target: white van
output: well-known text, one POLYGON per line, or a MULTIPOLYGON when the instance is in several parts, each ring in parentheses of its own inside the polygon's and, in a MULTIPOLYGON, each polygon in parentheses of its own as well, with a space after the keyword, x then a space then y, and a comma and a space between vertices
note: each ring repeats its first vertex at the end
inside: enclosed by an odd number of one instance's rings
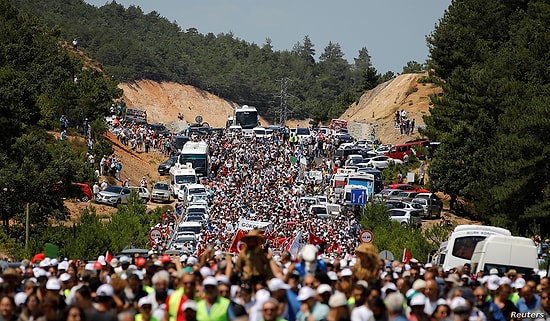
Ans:
POLYGON ((502 275, 511 269, 515 269, 519 274, 530 275, 534 269, 538 269, 537 249, 532 240, 528 238, 512 236, 496 235, 491 235, 482 241, 478 242, 471 259, 472 272, 477 273, 481 271, 487 274, 493 269, 497 269, 500 275, 502 275))
POLYGON ((177 198, 182 185, 189 184, 194 184, 198 182, 198 178, 195 171, 190 164, 188 166, 184 165, 177 164, 169 170, 170 177, 170 185, 173 197, 177 198))

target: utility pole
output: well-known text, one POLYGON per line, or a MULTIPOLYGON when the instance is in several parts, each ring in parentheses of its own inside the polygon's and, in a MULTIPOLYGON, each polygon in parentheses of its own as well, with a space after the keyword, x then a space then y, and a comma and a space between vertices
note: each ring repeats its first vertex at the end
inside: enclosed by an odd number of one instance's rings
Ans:
POLYGON ((276 97, 280 97, 279 118, 279 125, 281 126, 285 126, 288 119, 289 110, 288 109, 287 100, 289 96, 292 96, 287 92, 288 86, 288 84, 291 80, 288 78, 284 77, 279 80, 277 80, 281 83, 280 88, 280 95, 276 97))
POLYGON ((26 223, 25 232, 25 250, 28 250, 29 238, 30 223, 29 220, 29 204, 27 201, 26 208, 26 220, 25 225, 26 223))

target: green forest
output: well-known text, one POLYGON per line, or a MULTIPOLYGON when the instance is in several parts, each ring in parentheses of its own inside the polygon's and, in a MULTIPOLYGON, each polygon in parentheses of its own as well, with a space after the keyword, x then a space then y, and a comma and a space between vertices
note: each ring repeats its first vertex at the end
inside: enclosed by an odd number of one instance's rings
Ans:
MULTIPOLYGON (((99 8, 78 0, 46 1, 12 0, 17 7, 37 16, 50 27, 59 26, 61 36, 69 42, 76 37, 81 49, 94 59, 100 62, 108 73, 115 79, 122 82, 143 79, 159 81, 171 81, 192 85, 234 102, 255 106, 269 122, 279 123, 281 79, 288 78, 288 105, 291 109, 293 118, 313 118, 315 124, 320 120, 324 121, 339 117, 365 91, 393 77, 393 71, 382 75, 372 66, 367 48, 361 48, 352 65, 346 60, 339 44, 333 41, 321 50, 317 48, 307 35, 298 40, 291 51, 274 51, 268 38, 262 46, 236 38, 232 33, 202 34, 193 28, 183 30, 176 24, 167 20, 155 12, 145 14, 139 7, 131 6, 127 8, 113 1, 99 8), (319 50, 319 62, 314 58, 319 50)), ((410 62, 418 71, 422 68, 421 64, 410 62)))
MULTIPOLYGON (((101 138, 105 128, 104 118, 112 101, 121 98, 118 82, 138 79, 169 80, 193 85, 239 103, 254 105, 273 119, 277 119, 278 94, 282 77, 290 79, 289 90, 293 95, 288 102, 296 117, 311 117, 317 121, 337 117, 366 90, 394 76, 391 72, 381 75, 371 64, 367 49, 363 48, 350 65, 343 55, 337 42, 329 43, 315 61, 315 47, 307 35, 290 51, 274 51, 267 40, 261 47, 236 38, 232 34, 202 35, 196 30, 184 30, 153 12, 145 15, 138 7, 125 8, 113 2, 97 9, 80 0, 40 1, 0 0, 0 216, 4 229, 0 239, 19 249, 24 238, 25 208, 29 206, 31 231, 29 253, 36 252, 47 241, 61 244, 66 254, 96 255, 97 248, 85 232, 92 230, 105 247, 121 246, 110 230, 131 230, 151 219, 137 203, 121 207, 117 217, 105 226, 94 212, 84 213, 80 222, 72 227, 66 226, 67 213, 62 200, 70 193, 72 182, 92 182, 93 170, 85 165, 86 153, 108 154, 112 147, 101 138), (92 122, 92 130, 96 143, 90 152, 84 141, 58 140, 59 116, 68 115, 71 136, 79 137, 79 123, 87 116, 92 122), (103 67, 92 68, 68 45, 74 37, 79 40, 79 48, 103 67), (71 239, 90 245, 82 249, 71 243, 71 239), (136 215, 136 219, 128 220, 126 215, 136 215)), ((451 195, 454 210, 479 219, 488 224, 510 228, 516 234, 550 234, 550 227, 546 223, 550 215, 549 185, 550 121, 550 3, 542 0, 491 0, 483 2, 472 0, 454 0, 426 41, 431 55, 426 66, 413 62, 404 67, 403 72, 415 72, 425 68, 430 72, 429 80, 443 86, 445 95, 432 98, 433 107, 422 132, 431 140, 441 142, 429 166, 430 189, 451 195)), ((140 234, 119 235, 127 243, 143 244, 145 236, 140 234)))
POLYGON ((438 80, 445 93, 442 97, 432 99, 434 106, 429 117, 425 117, 427 127, 424 132, 431 140, 442 141, 441 147, 436 152, 429 168, 432 189, 462 200, 456 207, 475 213, 486 223, 510 228, 514 231, 532 235, 540 231, 550 232, 548 221, 550 217, 550 73, 550 2, 543 0, 523 0, 491 1, 462 0, 453 2, 433 33, 428 37, 431 59, 432 78, 438 80))

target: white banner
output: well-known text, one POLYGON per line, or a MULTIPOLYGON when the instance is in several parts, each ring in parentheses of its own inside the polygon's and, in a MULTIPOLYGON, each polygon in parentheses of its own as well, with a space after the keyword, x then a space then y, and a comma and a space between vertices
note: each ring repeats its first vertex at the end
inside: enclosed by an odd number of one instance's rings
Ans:
POLYGON ((263 230, 268 226, 272 223, 271 222, 253 221, 244 219, 240 219, 238 223, 238 229, 248 231, 255 229, 258 229, 263 230))

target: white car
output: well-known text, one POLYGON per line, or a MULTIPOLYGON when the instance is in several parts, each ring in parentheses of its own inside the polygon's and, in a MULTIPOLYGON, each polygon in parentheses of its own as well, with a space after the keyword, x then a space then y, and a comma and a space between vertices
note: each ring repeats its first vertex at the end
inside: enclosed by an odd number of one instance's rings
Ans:
POLYGON ((375 151, 375 153, 379 155, 383 155, 390 150, 392 146, 390 145, 380 145, 375 151))
POLYGON ((384 169, 388 168, 390 164, 394 164, 398 165, 399 164, 403 164, 403 161, 402 161, 398 159, 394 159, 387 156, 381 155, 379 156, 373 157, 369 159, 366 163, 368 168, 369 164, 370 165, 374 168, 379 169, 384 169))
POLYGON ((422 223, 421 216, 422 210, 404 209, 395 208, 387 210, 391 220, 399 222, 401 225, 405 226, 420 227, 422 223))
POLYGON ((146 203, 149 201, 150 197, 150 193, 147 188, 139 186, 129 186, 130 190, 134 190, 138 193, 139 197, 143 200, 144 203, 146 203))
POLYGON ((185 184, 187 185, 182 185, 181 189, 178 192, 178 199, 179 201, 190 202, 191 199, 193 195, 200 194, 207 194, 207 191, 205 186, 201 184, 185 184))

